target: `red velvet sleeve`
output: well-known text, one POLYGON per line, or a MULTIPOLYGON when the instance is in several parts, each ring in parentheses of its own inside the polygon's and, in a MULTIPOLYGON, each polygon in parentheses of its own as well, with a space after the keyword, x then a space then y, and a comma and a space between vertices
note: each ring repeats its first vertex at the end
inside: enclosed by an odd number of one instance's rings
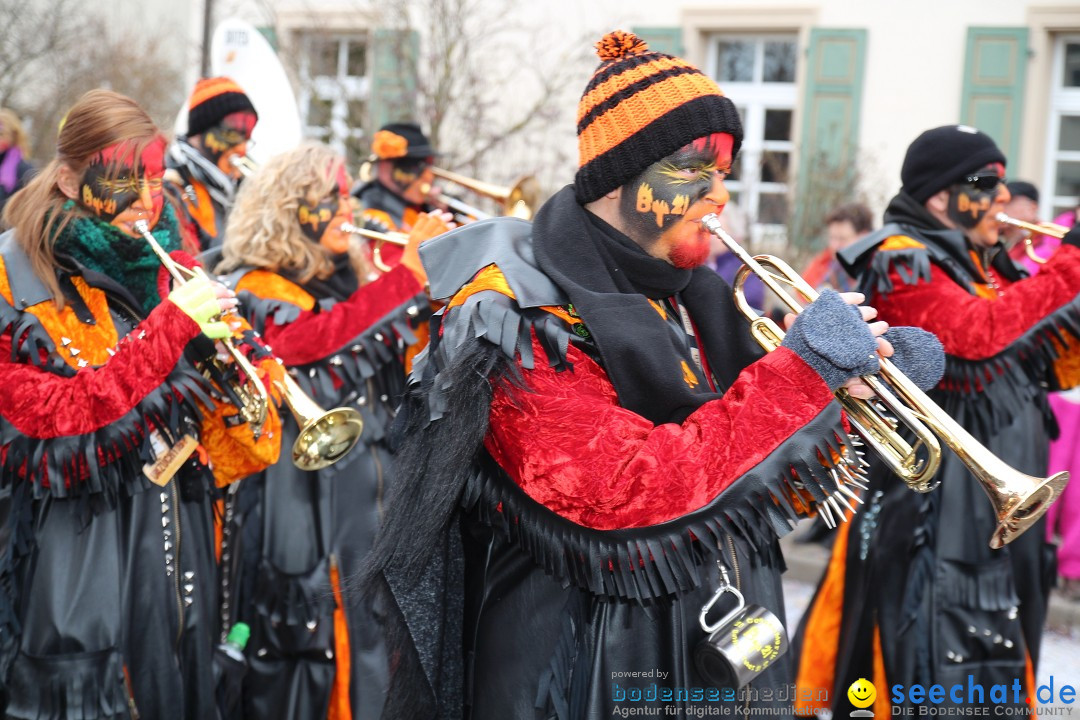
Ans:
POLYGON ((199 326, 172 302, 164 301, 119 346, 116 354, 102 367, 81 370, 72 377, 62 377, 31 365, 11 363, 11 337, 6 333, 0 340, 0 414, 22 434, 30 438, 43 439, 84 434, 98 430, 118 420, 161 384, 177 364, 187 343, 200 332, 199 326))
MULTIPOLYGON (((558 372, 547 366, 523 371, 528 391, 495 389, 485 446, 501 467, 533 499, 567 519, 587 527, 604 530, 645 526, 670 520, 702 507, 818 414, 834 399, 817 373, 791 351, 782 347, 746 368, 722 398, 705 403, 680 424, 657 425, 618 405, 615 390, 602 369, 573 345, 567 354, 574 370, 558 372)), ((545 357, 534 337, 534 356, 545 357)))
POLYGON ((318 361, 339 350, 347 343, 407 301, 421 292, 422 288, 408 268, 398 267, 359 289, 347 300, 339 303, 328 311, 305 311, 293 322, 276 326, 269 317, 262 334, 267 343, 288 366, 303 365, 318 361))
POLYGON ((970 294, 954 281, 937 265, 931 264, 931 281, 906 285, 895 270, 889 274, 895 289, 886 295, 875 295, 871 303, 879 309, 881 318, 896 326, 907 325, 920 327, 937 335, 949 355, 971 360, 982 360, 996 355, 1018 339, 1039 322, 1080 295, 1080 249, 1063 245, 1038 275, 1014 283, 1005 288, 998 299, 987 299, 970 294))

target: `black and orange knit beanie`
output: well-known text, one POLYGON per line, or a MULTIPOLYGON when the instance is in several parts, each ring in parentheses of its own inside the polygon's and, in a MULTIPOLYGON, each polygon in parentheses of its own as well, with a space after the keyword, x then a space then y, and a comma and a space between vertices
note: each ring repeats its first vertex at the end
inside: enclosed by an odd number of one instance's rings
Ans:
POLYGON ((605 35, 595 46, 602 63, 593 75, 580 101, 578 113, 579 167, 575 180, 576 197, 581 204, 591 202, 632 180, 650 165, 700 137, 714 133, 730 133, 734 138, 733 157, 737 154, 742 140, 742 127, 736 108, 712 80, 684 60, 661 53, 649 51, 647 44, 631 33, 617 30, 605 35))
POLYGON ((197 83, 189 99, 188 136, 198 135, 217 124, 226 116, 234 112, 249 111, 257 115, 255 108, 240 86, 227 77, 201 78, 197 83))

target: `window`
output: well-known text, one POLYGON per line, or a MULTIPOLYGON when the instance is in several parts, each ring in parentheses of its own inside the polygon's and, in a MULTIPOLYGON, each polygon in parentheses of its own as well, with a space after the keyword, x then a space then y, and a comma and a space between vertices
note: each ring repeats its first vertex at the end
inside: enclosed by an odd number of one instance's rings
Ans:
POLYGON ((301 88, 299 101, 305 136, 323 141, 345 156, 350 166, 355 166, 366 157, 368 142, 363 129, 370 90, 368 67, 369 40, 367 34, 337 34, 312 32, 301 35, 300 42, 301 53, 300 64, 301 88))
POLYGON ((751 221, 751 238, 754 243, 784 241, 790 212, 789 193, 793 147, 793 114, 797 96, 795 81, 797 70, 798 45, 795 34, 786 35, 718 35, 711 38, 708 48, 707 67, 725 94, 737 102, 744 129, 744 139, 739 157, 727 184, 733 201, 745 210, 751 221))
POLYGON ((1080 201, 1080 35, 1058 37, 1055 45, 1047 146, 1047 173, 1043 181, 1041 210, 1046 219, 1051 219, 1068 210, 1075 209, 1080 201))

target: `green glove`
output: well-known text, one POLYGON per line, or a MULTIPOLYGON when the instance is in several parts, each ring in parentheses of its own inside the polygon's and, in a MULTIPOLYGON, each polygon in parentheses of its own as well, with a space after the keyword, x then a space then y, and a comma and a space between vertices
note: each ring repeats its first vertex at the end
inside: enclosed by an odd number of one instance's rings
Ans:
POLYGON ((198 276, 175 288, 167 298, 198 324, 203 334, 212 339, 219 339, 231 336, 229 325, 220 319, 221 309, 211 282, 206 277, 198 276))

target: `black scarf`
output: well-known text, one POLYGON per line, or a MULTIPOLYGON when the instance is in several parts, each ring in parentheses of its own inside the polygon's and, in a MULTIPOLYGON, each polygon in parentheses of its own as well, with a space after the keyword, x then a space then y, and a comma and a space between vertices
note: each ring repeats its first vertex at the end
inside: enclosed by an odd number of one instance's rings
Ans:
MULTIPOLYGON (((968 253, 972 249, 972 245, 964 236, 961 230, 948 228, 929 212, 926 207, 902 191, 890 200, 883 217, 885 223, 895 223, 913 228, 918 228, 922 239, 931 241, 959 264, 972 280, 984 281, 984 272, 974 265, 968 253)), ((1014 282, 1025 277, 1026 273, 1003 252, 1003 246, 1000 242, 991 248, 977 248, 983 267, 992 267, 1002 276, 1014 282)))
POLYGON ((748 322, 734 305, 731 287, 712 270, 702 266, 691 270, 677 268, 644 252, 638 245, 578 204, 571 185, 558 192, 537 214, 533 227, 535 255, 540 268, 566 293, 595 341, 605 370, 618 393, 620 404, 657 424, 682 421, 700 405, 721 395, 743 369, 763 353, 750 336, 748 322), (692 319, 700 345, 717 385, 717 393, 689 387, 682 374, 683 361, 694 367, 691 356, 648 300, 660 300, 677 295, 692 319))
POLYGON ((338 301, 345 301, 354 294, 360 285, 348 252, 330 256, 334 267, 334 272, 328 277, 324 279, 314 277, 306 283, 301 284, 303 288, 317 299, 331 298, 338 301))

